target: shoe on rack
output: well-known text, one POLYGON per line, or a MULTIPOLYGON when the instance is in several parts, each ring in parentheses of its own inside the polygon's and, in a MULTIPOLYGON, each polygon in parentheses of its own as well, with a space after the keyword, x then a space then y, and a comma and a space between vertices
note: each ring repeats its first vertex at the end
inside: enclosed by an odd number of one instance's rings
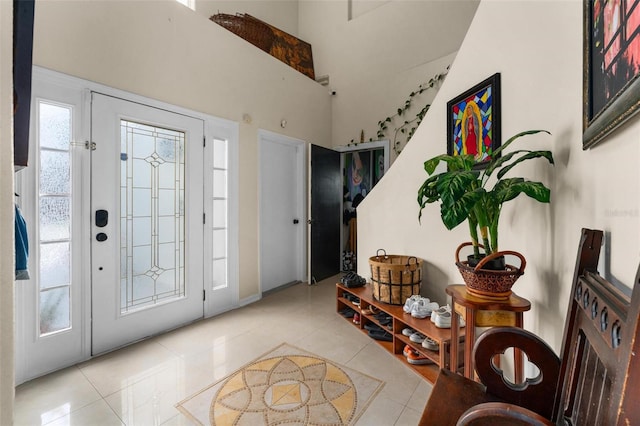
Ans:
POLYGON ((451 312, 451 308, 448 304, 445 306, 439 307, 439 308, 433 311, 431 316, 431 320, 435 325, 436 318, 440 315, 448 312, 449 313, 451 312))
POLYGON ((355 314, 355 311, 352 309, 348 307, 339 311, 339 314, 346 318, 353 318, 355 314))
POLYGON ((392 324, 392 318, 389 316, 386 317, 378 320, 380 324, 380 325, 385 326, 391 324, 392 324))
POLYGON ((403 335, 408 337, 417 332, 411 328, 404 328, 402 331, 402 333, 403 335))
POLYGON ((416 351, 411 351, 407 356, 407 360, 410 364, 415 365, 422 365, 433 364, 433 361, 426 357, 421 355, 416 351))
POLYGON ((353 271, 348 272, 348 273, 341 277, 340 281, 341 283, 346 285, 347 281, 352 278, 352 277, 354 273, 353 271))
POLYGON ((366 278, 359 276, 356 272, 351 271, 342 277, 340 281, 344 285, 349 288, 362 287, 366 282, 366 278))
POLYGON ((372 305, 370 305, 370 306, 364 309, 362 309, 362 313, 366 315, 376 315, 378 312, 376 308, 372 305))
POLYGON ((353 319, 353 323, 357 325, 361 324, 360 323, 360 315, 357 313, 355 313, 353 319))
POLYGON ((426 317, 431 316, 432 312, 440 306, 435 302, 431 302, 426 298, 422 298, 413 304, 411 311, 411 316, 415 318, 421 319, 426 317))
POLYGON ((371 322, 367 322, 364 326, 364 329, 368 331, 375 331, 380 332, 384 331, 381 327, 376 324, 371 322))
POLYGON ((404 348, 403 351, 403 355, 406 357, 408 357, 409 353, 414 352, 414 350, 411 346, 407 344, 404 348))
POLYGON ((439 351, 439 344, 434 340, 429 337, 427 337, 423 340, 422 345, 422 347, 429 350, 435 351, 439 351))
POLYGON ((451 328, 451 315, 452 315, 451 311, 447 311, 449 312, 444 312, 437 315, 434 322, 437 328, 451 328))
POLYGON ((393 340, 393 336, 389 333, 383 330, 379 331, 368 331, 368 336, 376 340, 392 342, 393 340))
POLYGON ((354 300, 358 299, 358 297, 352 294, 347 292, 343 292, 343 298, 344 298, 351 302, 354 300))
POLYGON ((381 311, 374 315, 374 317, 375 319, 380 320, 384 319, 390 316, 385 312, 381 311))
MULTIPOLYGON (((451 318, 453 314, 453 313, 449 311, 438 315, 435 320, 435 323, 436 327, 441 328, 451 328, 451 318)), ((460 316, 459 321, 459 326, 461 327, 465 327, 465 321, 460 316)))
POLYGON ((413 295, 406 299, 403 309, 405 313, 411 313, 412 308, 415 302, 423 298, 419 295, 413 295))
POLYGON ((409 339, 413 342, 421 344, 425 339, 427 337, 421 333, 417 332, 409 336, 409 339))

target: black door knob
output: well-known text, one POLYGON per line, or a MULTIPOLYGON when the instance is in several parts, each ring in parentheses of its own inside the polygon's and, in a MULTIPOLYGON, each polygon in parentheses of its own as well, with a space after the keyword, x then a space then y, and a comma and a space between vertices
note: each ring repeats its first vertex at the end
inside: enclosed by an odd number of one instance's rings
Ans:
POLYGON ((98 233, 96 236, 96 240, 100 242, 106 241, 108 237, 107 236, 105 233, 98 233))

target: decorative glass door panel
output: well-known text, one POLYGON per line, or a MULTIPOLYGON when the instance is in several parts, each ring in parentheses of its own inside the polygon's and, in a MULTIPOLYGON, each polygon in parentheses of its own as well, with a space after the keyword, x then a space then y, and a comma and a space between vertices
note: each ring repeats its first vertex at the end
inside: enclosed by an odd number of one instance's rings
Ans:
POLYGON ((125 120, 121 120, 121 212, 121 314, 185 296, 184 263, 185 220, 184 211, 185 169, 184 153, 185 132, 150 126, 125 120))

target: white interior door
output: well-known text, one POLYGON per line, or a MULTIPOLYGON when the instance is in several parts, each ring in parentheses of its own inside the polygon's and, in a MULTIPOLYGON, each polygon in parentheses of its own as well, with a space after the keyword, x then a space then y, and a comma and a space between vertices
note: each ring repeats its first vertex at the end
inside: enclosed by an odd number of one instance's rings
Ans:
POLYGON ((100 94, 92 93, 91 127, 92 140, 96 147, 92 152, 91 204, 92 274, 92 353, 97 354, 203 317, 203 146, 204 124, 202 120, 100 94))
POLYGON ((261 131, 260 138, 260 240, 261 290, 264 292, 289 283, 304 280, 305 248, 304 235, 306 219, 304 213, 304 195, 305 191, 304 166, 304 143, 271 133, 261 131))

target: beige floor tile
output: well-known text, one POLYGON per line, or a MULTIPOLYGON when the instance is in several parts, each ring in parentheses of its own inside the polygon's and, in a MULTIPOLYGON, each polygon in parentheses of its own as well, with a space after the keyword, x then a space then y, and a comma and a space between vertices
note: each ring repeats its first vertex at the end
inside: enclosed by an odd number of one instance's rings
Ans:
POLYGON ((184 398, 187 393, 184 384, 184 376, 175 368, 168 368, 144 379, 106 397, 105 400, 123 421, 127 425, 160 425, 179 413, 174 404, 184 398))
POLYGON ((370 341, 368 345, 353 358, 347 365, 348 366, 387 382, 382 392, 386 397, 394 400, 404 406, 408 403, 419 383, 425 379, 421 378, 411 369, 373 341, 370 341))
POLYGON ((420 380, 419 383, 407 405, 408 408, 411 408, 417 411, 422 412, 424 409, 431 393, 433 387, 428 381, 424 380, 420 380))
POLYGON ((81 371, 94 386, 103 397, 136 383, 147 377, 152 376, 158 371, 164 369, 167 362, 178 357, 170 351, 152 340, 141 342, 96 358, 79 365, 81 371))
POLYGON ((375 398, 361 417, 357 420, 356 425, 363 426, 393 425, 397 421, 405 407, 401 404, 384 396, 383 392, 375 398))
POLYGON ((194 426, 194 423, 192 421, 182 414, 178 414, 167 421, 160 426, 194 426))
POLYGON ((422 414, 421 410, 420 412, 408 407, 405 407, 397 421, 395 422, 394 426, 413 426, 418 425, 422 414))
POLYGON ((15 425, 41 425, 65 416, 76 410, 101 399, 100 395, 80 371, 77 367, 71 367, 23 384, 16 388, 15 411, 14 410, 15 425))
POLYGON ((105 401, 101 399, 69 414, 51 423, 49 423, 45 426, 88 426, 92 425, 107 426, 122 426, 124 424, 116 414, 105 401))

